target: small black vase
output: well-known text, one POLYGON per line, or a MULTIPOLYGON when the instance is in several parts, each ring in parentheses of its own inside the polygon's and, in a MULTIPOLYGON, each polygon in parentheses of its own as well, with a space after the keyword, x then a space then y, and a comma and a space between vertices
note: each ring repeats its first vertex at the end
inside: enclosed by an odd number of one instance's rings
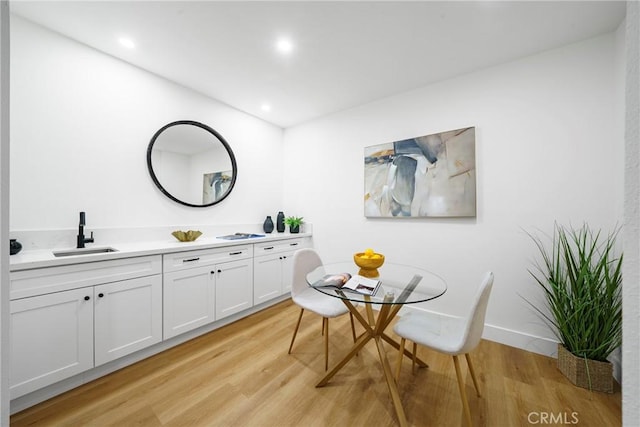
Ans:
POLYGON ((281 211, 279 211, 277 216, 276 225, 277 232, 284 232, 285 230, 285 225, 284 221, 285 217, 283 212, 281 211))
POLYGON ((21 251, 22 247, 21 243, 19 242, 15 239, 10 239, 10 255, 13 255, 18 253, 21 251))
POLYGON ((265 233, 270 233, 272 232, 274 228, 274 224, 271 218, 271 216, 267 216, 263 224, 263 229, 265 233))

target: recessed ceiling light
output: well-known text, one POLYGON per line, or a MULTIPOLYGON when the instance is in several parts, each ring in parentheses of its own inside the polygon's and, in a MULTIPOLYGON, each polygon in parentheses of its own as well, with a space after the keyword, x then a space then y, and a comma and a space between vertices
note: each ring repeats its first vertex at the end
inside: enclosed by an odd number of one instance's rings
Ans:
POLYGON ((135 48, 135 44, 134 43, 131 39, 125 37, 121 37, 117 40, 121 43, 120 44, 127 48, 131 49, 135 48))
POLYGON ((271 110, 271 106, 268 104, 263 104, 261 107, 262 110, 266 112, 272 111, 271 110))
POLYGON ((293 46, 292 42, 288 39, 284 38, 282 38, 277 41, 276 47, 278 51, 284 54, 288 54, 289 53, 293 50, 293 46))

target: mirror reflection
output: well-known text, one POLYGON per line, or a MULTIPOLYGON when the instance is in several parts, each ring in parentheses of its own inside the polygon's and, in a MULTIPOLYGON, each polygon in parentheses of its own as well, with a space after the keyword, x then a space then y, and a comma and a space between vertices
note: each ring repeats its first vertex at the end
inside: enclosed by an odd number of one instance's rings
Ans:
POLYGON ((196 207, 210 206, 223 200, 231 191, 235 183, 237 170, 235 157, 229 145, 220 134, 208 126, 194 121, 177 121, 168 124, 158 130, 151 140, 147 152, 147 162, 150 174, 157 187, 169 198, 184 205, 196 207))

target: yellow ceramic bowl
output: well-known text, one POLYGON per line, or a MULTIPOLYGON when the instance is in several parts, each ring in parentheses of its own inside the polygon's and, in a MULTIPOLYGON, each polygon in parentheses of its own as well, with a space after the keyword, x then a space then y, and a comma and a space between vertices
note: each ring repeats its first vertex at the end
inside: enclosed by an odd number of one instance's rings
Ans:
POLYGON ((384 255, 376 253, 371 257, 365 257, 364 251, 354 254, 354 261, 356 265, 360 267, 359 275, 366 277, 378 277, 379 275, 377 269, 383 265, 385 259, 384 255))
POLYGON ((194 241, 203 233, 197 230, 189 230, 185 232, 185 231, 178 230, 171 233, 177 239, 182 242, 194 241))

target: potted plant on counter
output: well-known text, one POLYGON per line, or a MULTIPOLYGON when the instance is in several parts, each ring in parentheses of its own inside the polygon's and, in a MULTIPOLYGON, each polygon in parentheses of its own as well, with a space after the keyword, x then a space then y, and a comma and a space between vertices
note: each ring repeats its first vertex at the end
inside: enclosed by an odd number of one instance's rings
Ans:
POLYGON ((558 340, 558 368, 573 384, 592 390, 613 392, 612 364, 606 359, 622 342, 622 255, 615 256, 616 231, 604 237, 600 231, 594 232, 586 224, 577 229, 556 224, 551 246, 548 250, 541 239, 530 234, 538 249, 542 259, 530 273, 543 291, 548 307, 544 309, 527 301, 553 330, 558 340))
POLYGON ((300 231, 300 226, 303 222, 303 217, 299 217, 291 216, 290 217, 286 217, 284 221, 286 225, 290 226, 289 227, 290 233, 299 233, 300 231))

